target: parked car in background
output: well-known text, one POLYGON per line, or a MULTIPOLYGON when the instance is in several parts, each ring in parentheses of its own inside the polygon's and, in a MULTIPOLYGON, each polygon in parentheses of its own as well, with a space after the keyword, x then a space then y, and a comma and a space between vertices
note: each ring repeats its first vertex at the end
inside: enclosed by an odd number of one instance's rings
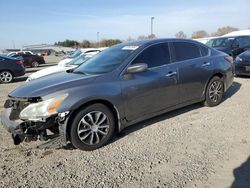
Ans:
POLYGON ((59 66, 59 65, 43 69, 36 72, 30 75, 26 81, 27 82, 32 81, 30 80, 35 80, 35 79, 43 77, 48 75, 57 73, 61 72, 65 72, 65 71, 73 69, 79 66, 95 55, 96 54, 81 54, 81 55, 70 61, 69 63, 62 65, 59 66))
POLYGON ((125 127, 160 114, 198 102, 202 102, 208 106, 217 106, 222 100, 223 95, 231 85, 233 81, 233 72, 232 57, 222 52, 215 50, 195 41, 182 39, 157 39, 153 40, 140 41, 118 44, 98 54, 74 70, 50 75, 25 84, 9 94, 9 98, 5 103, 5 109, 1 114, 2 124, 11 132, 14 143, 18 144, 25 140, 34 140, 38 139, 47 140, 53 137, 47 144, 55 144, 59 146, 66 145, 70 142, 77 148, 84 150, 94 150, 106 144, 116 131, 122 131, 125 127), (47 130, 51 131, 55 135, 47 135, 47 130))
POLYGON ((41 56, 36 55, 25 52, 20 52, 15 54, 9 55, 12 57, 17 57, 15 58, 21 57, 23 61, 24 66, 27 67, 37 67, 41 64, 45 64, 45 61, 43 57, 41 56))
POLYGON ((210 47, 211 47, 226 53, 233 57, 234 58, 243 52, 250 47, 250 36, 235 36, 231 37, 221 37, 209 40, 206 44, 210 47))
POLYGON ((63 51, 57 51, 53 54, 56 56, 64 56, 65 54, 66 53, 62 50, 63 51))
POLYGON ((79 50, 75 50, 73 53, 72 51, 65 53, 64 58, 64 59, 59 62, 58 65, 62 65, 63 66, 71 61, 75 58, 81 55, 83 53, 79 50))
POLYGON ((250 76, 250 49, 242 53, 238 56, 236 58, 234 62, 234 72, 236 76, 243 75, 250 76))
POLYGON ((77 56, 71 56, 74 58, 67 58, 63 60, 61 60, 58 64, 58 66, 65 66, 75 59, 84 54, 86 55, 93 56, 99 53, 101 51, 91 51, 89 52, 90 51, 83 53, 81 52, 79 56, 77 53, 77 56))
POLYGON ((0 55, 0 83, 11 83, 15 76, 16 77, 23 76, 25 73, 25 67, 23 66, 23 62, 21 60, 11 57, 3 55, 0 55))
POLYGON ((18 51, 14 52, 11 52, 7 55, 10 56, 17 55, 21 53, 24 54, 34 55, 34 53, 30 51, 18 51))

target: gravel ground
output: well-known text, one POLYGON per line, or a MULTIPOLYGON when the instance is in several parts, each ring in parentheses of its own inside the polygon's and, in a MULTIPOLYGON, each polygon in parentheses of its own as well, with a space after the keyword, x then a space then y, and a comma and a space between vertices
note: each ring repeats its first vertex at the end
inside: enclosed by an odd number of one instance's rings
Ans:
MULTIPOLYGON (((157 117, 132 126, 128 128, 118 135, 106 146, 95 151, 87 152, 70 148, 64 149, 53 149, 43 150, 35 149, 36 143, 23 143, 18 146, 14 146, 9 134, 0 125, 0 187, 124 187, 241 187, 250 187, 250 136, 249 114, 250 108, 250 78, 236 78, 234 84, 226 94, 222 104, 213 108, 205 107, 199 104, 192 105, 157 117)), ((0 85, 0 111, 9 92, 24 83, 25 78, 23 77, 8 85, 0 85)), ((37 69, 27 69, 28 74, 37 69)))

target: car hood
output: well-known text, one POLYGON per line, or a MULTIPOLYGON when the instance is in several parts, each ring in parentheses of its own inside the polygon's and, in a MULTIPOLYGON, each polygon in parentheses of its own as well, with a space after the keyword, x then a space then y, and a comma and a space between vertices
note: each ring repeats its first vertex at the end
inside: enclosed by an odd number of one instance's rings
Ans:
POLYGON ((71 58, 67 58, 62 60, 58 63, 58 66, 64 66, 68 63, 74 59, 71 58))
POLYGON ((239 57, 243 59, 244 60, 250 61, 250 50, 248 50, 239 55, 239 57))
POLYGON ((97 76, 98 75, 87 75, 75 73, 62 72, 64 73, 58 73, 46 76, 27 83, 24 85, 18 88, 9 94, 10 97, 21 98, 43 97, 47 95, 68 90, 75 87, 85 87, 83 86, 89 83, 93 83, 97 76))
POLYGON ((65 66, 54 66, 52 67, 46 68, 36 72, 30 75, 29 78, 33 80, 34 79, 35 79, 51 74, 61 72, 66 71, 70 69, 72 69, 78 66, 63 67, 65 66))

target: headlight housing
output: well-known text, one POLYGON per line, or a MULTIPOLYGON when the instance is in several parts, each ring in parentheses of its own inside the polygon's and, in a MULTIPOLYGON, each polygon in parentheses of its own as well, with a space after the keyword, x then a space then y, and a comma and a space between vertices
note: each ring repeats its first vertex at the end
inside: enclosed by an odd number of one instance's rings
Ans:
POLYGON ((238 55, 235 60, 235 63, 238 63, 243 61, 242 58, 241 59, 238 55))
POLYGON ((20 115, 20 119, 25 120, 37 121, 41 121, 53 115, 58 113, 57 110, 57 109, 66 98, 68 95, 69 94, 64 94, 40 102, 31 104, 29 105, 21 111, 20 115))

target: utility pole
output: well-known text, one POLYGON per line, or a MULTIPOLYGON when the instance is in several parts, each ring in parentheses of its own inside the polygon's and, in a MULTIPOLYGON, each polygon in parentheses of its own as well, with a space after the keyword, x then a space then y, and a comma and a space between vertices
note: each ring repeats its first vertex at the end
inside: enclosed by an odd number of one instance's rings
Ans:
POLYGON ((99 48, 100 47, 100 43, 99 38, 100 32, 98 30, 97 35, 97 47, 99 48))
POLYGON ((151 36, 153 36, 153 21, 155 18, 156 17, 151 17, 151 36))

